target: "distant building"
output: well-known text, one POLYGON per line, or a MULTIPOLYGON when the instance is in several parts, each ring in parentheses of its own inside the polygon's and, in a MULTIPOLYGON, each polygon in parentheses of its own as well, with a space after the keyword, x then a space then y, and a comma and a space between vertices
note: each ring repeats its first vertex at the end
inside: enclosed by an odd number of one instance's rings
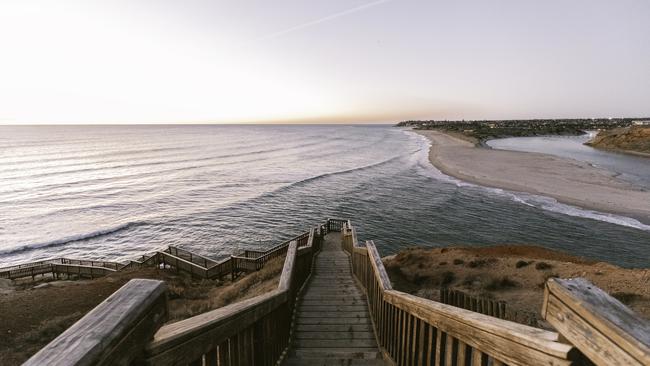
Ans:
POLYGON ((633 124, 636 125, 650 126, 650 120, 646 121, 634 121, 633 124))

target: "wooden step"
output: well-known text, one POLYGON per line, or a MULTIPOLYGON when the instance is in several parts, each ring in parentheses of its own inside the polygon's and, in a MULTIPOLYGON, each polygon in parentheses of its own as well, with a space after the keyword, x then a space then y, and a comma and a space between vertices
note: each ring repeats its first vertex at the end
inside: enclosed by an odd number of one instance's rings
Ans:
POLYGON ((370 331, 362 331, 358 332, 352 331, 328 331, 297 331, 295 337, 297 339, 328 339, 333 340, 344 339, 348 340, 359 339, 370 339, 375 340, 374 334, 370 331))
POLYGON ((358 299, 342 298, 337 297, 333 298, 325 299, 327 298, 319 299, 303 299, 299 304, 306 306, 311 306, 318 305, 327 306, 334 305, 332 306, 347 305, 360 305, 367 306, 367 302, 363 299, 358 299))
POLYGON ((296 349, 307 348, 340 348, 344 347, 349 348, 368 348, 377 347, 376 339, 340 339, 336 340, 330 339, 297 339, 292 343, 296 349))
POLYGON ((352 325, 359 324, 368 325, 372 325, 369 318, 348 318, 336 317, 330 318, 304 317, 300 317, 296 320, 296 324, 300 325, 315 324, 322 325, 320 324, 334 325, 332 324, 341 325, 352 325))
POLYGON ((302 300, 308 301, 331 300, 340 300, 359 301, 366 302, 366 297, 361 294, 351 295, 343 297, 336 294, 327 294, 307 293, 302 296, 302 300))
POLYGON ((296 332, 371 332, 373 331, 372 327, 369 322, 368 324, 301 324, 296 326, 296 332))
POLYGON ((359 311, 306 311, 299 309, 297 316, 300 318, 331 318, 335 317, 350 318, 369 318, 369 313, 366 309, 359 311))
POLYGON ((330 349, 314 348, 310 348, 296 349, 290 352, 289 358, 302 358, 306 359, 311 358, 328 358, 351 359, 382 359, 381 353, 377 351, 377 347, 369 347, 367 348, 334 348, 330 349))
POLYGON ((318 284, 311 284, 306 288, 309 290, 326 290, 330 289, 345 290, 353 290, 358 292, 362 292, 352 283, 349 284, 345 283, 320 283, 318 284))
POLYGON ((346 290, 313 290, 305 293, 304 298, 308 299, 315 296, 328 296, 336 298, 340 298, 351 297, 362 298, 362 293, 358 292, 346 290))
POLYGON ((385 361, 378 359, 359 359, 337 358, 290 358, 282 365, 293 366, 305 365, 314 366, 363 366, 386 365, 385 361))
POLYGON ((301 304, 299 308, 301 312, 316 312, 320 311, 329 312, 363 312, 368 310, 368 306, 364 304, 360 305, 313 305, 301 304))

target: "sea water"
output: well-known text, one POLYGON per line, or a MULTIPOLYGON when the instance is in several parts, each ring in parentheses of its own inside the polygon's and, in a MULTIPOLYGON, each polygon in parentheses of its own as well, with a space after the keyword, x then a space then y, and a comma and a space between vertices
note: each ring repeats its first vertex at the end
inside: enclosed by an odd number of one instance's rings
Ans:
POLYGON ((0 266, 58 256, 114 260, 123 260, 173 244, 219 260, 241 249, 269 247, 331 217, 350 218, 358 229, 359 240, 374 240, 383 256, 410 246, 477 246, 497 244, 535 244, 629 267, 650 267, 650 227, 632 219, 563 205, 549 198, 475 186, 443 175, 428 162, 428 141, 415 133, 387 126, 256 126, 178 125, 162 126, 0 126, 0 266))

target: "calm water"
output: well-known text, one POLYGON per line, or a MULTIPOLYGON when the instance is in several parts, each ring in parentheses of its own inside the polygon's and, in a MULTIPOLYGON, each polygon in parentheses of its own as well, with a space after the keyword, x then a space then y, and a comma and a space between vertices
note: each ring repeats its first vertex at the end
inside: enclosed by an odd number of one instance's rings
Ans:
POLYGON ((123 259, 172 244, 216 258, 227 255, 238 249, 269 246, 329 217, 350 217, 358 227, 360 239, 374 239, 384 255, 408 246, 484 245, 502 243, 537 244, 627 266, 649 266, 650 228, 630 219, 591 212, 559 204, 550 199, 517 194, 465 184, 440 174, 427 161, 428 144, 422 137, 391 127, 331 126, 179 126, 16 127, 0 126, 0 264, 8 264, 54 256, 123 259))
POLYGON ((599 150, 583 144, 595 136, 595 132, 577 136, 552 136, 509 138, 499 139, 488 141, 488 146, 497 149, 544 153, 591 163, 594 166, 603 168, 620 174, 619 178, 623 179, 646 189, 650 189, 650 158, 641 157, 619 153, 599 150))

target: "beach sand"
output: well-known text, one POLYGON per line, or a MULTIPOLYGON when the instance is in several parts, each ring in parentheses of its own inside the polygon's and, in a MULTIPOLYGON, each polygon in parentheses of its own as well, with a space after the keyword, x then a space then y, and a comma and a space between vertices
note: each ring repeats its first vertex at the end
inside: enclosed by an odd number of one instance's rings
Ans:
POLYGON ((430 162, 447 175, 475 184, 551 197, 562 203, 598 211, 613 213, 634 218, 645 224, 650 224, 650 192, 616 178, 616 173, 594 167, 584 162, 537 153, 496 150, 476 147, 472 142, 437 131, 429 130, 414 131, 428 138, 432 144, 429 154, 430 162))

